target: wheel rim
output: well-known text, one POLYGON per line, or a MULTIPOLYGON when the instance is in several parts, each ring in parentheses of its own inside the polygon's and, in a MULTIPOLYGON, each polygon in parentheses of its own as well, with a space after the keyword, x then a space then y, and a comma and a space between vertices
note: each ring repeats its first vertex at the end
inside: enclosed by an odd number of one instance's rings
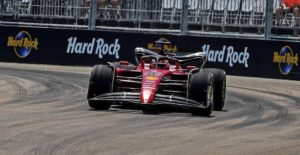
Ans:
POLYGON ((207 107, 208 107, 213 104, 214 96, 213 88, 212 83, 209 87, 208 85, 207 98, 207 103, 208 101, 207 107))
POLYGON ((225 101, 225 97, 226 85, 226 78, 224 78, 222 88, 222 103, 226 102, 225 101))

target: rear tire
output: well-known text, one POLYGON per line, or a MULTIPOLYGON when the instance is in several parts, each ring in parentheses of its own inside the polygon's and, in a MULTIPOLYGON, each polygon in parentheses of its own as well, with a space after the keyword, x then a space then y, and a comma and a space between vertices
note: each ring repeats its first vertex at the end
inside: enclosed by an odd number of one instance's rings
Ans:
POLYGON ((213 76, 211 73, 203 71, 200 71, 200 72, 193 74, 190 79, 189 94, 189 98, 201 103, 207 107, 205 108, 195 108, 191 110, 192 115, 208 116, 212 113, 214 105, 213 99, 214 97, 214 83, 213 76))
POLYGON ((220 69, 208 68, 210 69, 203 69, 207 72, 209 72, 213 74, 215 84, 214 95, 215 93, 214 104, 214 110, 220 111, 223 110, 224 105, 225 105, 226 87, 226 72, 224 70, 220 69))
POLYGON ((88 102, 90 107, 99 110, 106 110, 110 108, 111 104, 112 103, 105 102, 101 102, 93 100, 90 100, 93 98, 97 96, 102 94, 111 92, 112 88, 113 76, 114 74, 113 69, 106 65, 95 65, 92 70, 91 75, 89 82, 89 86, 87 96, 88 102))

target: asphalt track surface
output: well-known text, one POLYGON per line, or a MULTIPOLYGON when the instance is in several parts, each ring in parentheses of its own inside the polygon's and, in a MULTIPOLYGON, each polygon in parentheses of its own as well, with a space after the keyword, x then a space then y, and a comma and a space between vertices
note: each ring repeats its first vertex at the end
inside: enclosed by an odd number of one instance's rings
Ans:
POLYGON ((277 154, 300 154, 300 82, 294 81, 264 79, 227 76, 227 94, 225 110, 214 112, 211 117, 201 117, 191 116, 187 111, 173 110, 162 110, 156 113, 145 114, 139 108, 133 109, 125 107, 116 106, 107 111, 96 111, 89 108, 86 97, 89 75, 91 68, 35 65, 23 65, 4 63, 0 63, 0 154, 19 155, 23 154, 27 155, 70 154, 99 154, 104 155, 147 154, 151 155, 156 154, 180 155, 185 154, 277 154))

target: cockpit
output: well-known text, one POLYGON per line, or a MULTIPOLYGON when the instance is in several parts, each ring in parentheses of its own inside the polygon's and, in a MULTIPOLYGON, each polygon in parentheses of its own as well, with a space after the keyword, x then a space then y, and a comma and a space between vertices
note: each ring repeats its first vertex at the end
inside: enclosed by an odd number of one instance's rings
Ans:
POLYGON ((144 56, 142 57, 141 58, 141 67, 143 67, 145 69, 162 69, 167 70, 174 69, 179 67, 179 64, 177 60, 168 57, 160 56, 144 56))

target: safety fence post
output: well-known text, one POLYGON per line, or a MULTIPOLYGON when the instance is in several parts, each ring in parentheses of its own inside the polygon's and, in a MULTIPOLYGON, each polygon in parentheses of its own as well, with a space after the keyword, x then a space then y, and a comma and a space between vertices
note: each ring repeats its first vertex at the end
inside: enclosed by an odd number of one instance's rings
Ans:
POLYGON ((188 0, 182 0, 181 20, 180 25, 181 23, 180 30, 181 34, 183 35, 187 34, 188 30, 188 6, 189 8, 188 4, 188 0))
POLYGON ((271 33, 273 22, 273 1, 275 0, 267 0, 266 3, 266 12, 265 25, 264 36, 266 40, 270 39, 271 35, 271 33))
POLYGON ((88 29, 91 30, 95 30, 96 21, 97 15, 97 0, 91 0, 89 15, 88 20, 88 29))

